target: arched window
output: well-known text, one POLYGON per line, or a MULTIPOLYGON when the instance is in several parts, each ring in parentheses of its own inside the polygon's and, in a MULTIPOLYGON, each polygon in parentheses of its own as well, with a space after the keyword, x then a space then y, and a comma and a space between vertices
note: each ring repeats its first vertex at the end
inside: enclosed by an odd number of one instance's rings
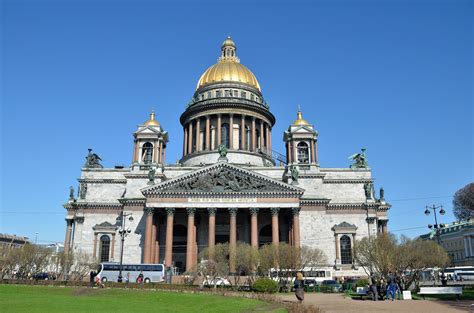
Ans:
POLYGON ((299 142, 297 146, 297 150, 298 160, 299 163, 309 163, 309 151, 307 143, 303 142, 299 142))
POLYGON ((352 264, 352 255, 351 240, 348 235, 343 235, 340 239, 340 244, 341 260, 341 264, 352 264))
POLYGON ((152 163, 153 149, 153 144, 149 143, 151 142, 147 142, 143 145, 142 152, 142 159, 145 164, 149 164, 152 163))
POLYGON ((221 126, 221 143, 219 144, 222 144, 229 148, 229 143, 230 145, 229 138, 229 124, 225 123, 224 122, 221 126))
POLYGON ((100 238, 100 262, 108 262, 109 260, 110 242, 110 237, 106 235, 102 235, 100 238))

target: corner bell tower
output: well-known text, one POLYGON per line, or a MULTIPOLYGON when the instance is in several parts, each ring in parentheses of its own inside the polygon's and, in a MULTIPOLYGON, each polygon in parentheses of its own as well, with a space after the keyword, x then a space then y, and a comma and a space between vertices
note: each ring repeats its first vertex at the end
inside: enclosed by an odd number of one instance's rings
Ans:
POLYGON ((318 137, 318 133, 310 123, 303 118, 300 108, 297 113, 297 119, 289 126, 288 130, 284 132, 284 136, 283 140, 286 146, 287 163, 288 165, 309 166, 314 166, 319 167, 317 141, 318 137))
POLYGON ((164 165, 166 156, 166 147, 168 140, 168 134, 155 119, 155 113, 151 112, 149 120, 143 124, 138 126, 137 131, 133 134, 134 138, 134 148, 132 162, 132 169, 144 169, 150 166, 164 165))

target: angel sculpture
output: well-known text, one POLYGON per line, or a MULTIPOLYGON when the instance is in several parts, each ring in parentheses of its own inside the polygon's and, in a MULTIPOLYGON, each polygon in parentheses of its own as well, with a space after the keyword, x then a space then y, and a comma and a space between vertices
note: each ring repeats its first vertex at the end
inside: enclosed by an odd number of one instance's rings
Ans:
POLYGON ((353 164, 349 167, 352 169, 359 168, 368 168, 368 164, 365 152, 366 150, 365 148, 361 148, 361 153, 354 154, 348 158, 351 160, 353 160, 353 164))
POLYGON ((103 166, 99 162, 103 160, 97 154, 93 153, 92 154, 92 149, 88 149, 88 154, 86 157, 86 162, 84 166, 86 168, 103 168, 103 166))

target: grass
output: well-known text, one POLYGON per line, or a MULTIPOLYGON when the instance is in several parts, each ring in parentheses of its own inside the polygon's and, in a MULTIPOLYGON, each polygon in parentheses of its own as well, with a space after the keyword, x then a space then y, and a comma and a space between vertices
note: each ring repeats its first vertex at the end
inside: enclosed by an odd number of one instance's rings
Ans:
POLYGON ((77 288, 71 287, 36 286, 18 285, 0 285, 0 311, 12 313, 51 313, 56 312, 85 313, 102 312, 125 313, 170 312, 223 312, 227 313, 236 312, 287 312, 285 309, 276 305, 253 299, 206 294, 194 294, 144 290, 120 289, 94 289, 81 287, 77 288))

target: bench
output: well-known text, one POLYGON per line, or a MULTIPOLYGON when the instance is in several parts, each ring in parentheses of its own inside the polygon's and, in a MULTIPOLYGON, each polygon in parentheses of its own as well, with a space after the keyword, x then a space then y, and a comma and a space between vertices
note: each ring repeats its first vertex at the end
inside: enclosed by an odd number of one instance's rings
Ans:
POLYGON ((462 295, 462 291, 463 287, 420 287, 420 292, 418 292, 418 294, 423 296, 423 299, 425 299, 425 295, 436 295, 451 294, 456 295, 456 299, 458 300, 460 299, 460 295, 462 295))
POLYGON ((357 287, 356 292, 357 293, 352 295, 355 297, 360 297, 361 300, 365 295, 365 297, 368 296, 368 287, 357 287))

